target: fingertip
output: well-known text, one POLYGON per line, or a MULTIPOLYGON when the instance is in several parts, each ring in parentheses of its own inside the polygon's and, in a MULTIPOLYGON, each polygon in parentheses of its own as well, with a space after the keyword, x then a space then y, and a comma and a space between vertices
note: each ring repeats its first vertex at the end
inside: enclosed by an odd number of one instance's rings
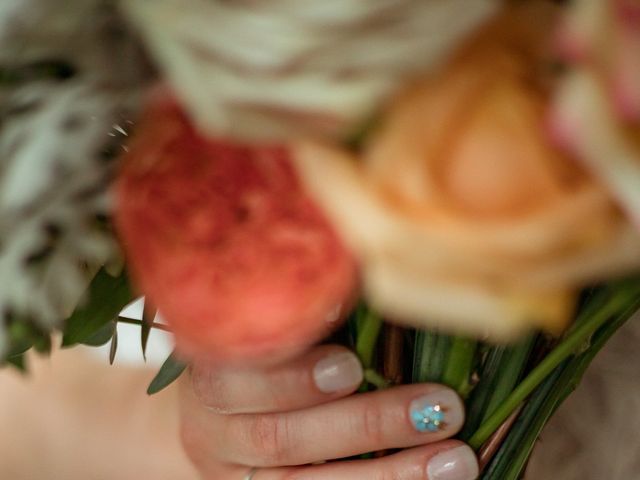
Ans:
POLYGON ((454 435, 461 430, 465 420, 465 408, 464 403, 456 391, 444 385, 429 385, 429 389, 425 393, 410 400, 408 411, 408 417, 413 428, 419 432, 427 433, 446 432, 448 436, 454 435))
POLYGON ((429 480, 477 480, 479 473, 479 465, 474 451, 467 445, 460 442, 456 444, 450 444, 450 447, 441 451, 429 457, 426 463, 426 478, 429 480))
POLYGON ((320 392, 324 394, 349 394, 355 391, 362 383, 364 376, 363 368, 357 356, 352 352, 345 348, 333 348, 321 356, 314 364, 312 370, 313 383, 320 392))

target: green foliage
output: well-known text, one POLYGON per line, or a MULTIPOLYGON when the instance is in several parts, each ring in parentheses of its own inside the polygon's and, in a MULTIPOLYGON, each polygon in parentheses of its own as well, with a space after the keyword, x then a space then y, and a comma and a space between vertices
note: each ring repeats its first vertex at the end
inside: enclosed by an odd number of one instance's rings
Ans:
POLYGON ((473 388, 471 377, 471 372, 473 372, 476 362, 476 355, 478 344, 476 340, 460 337, 454 337, 450 347, 449 357, 442 376, 442 383, 449 386, 458 392, 462 398, 466 399, 473 388))
POLYGON ((579 383, 588 365, 610 337, 640 307, 640 278, 632 278, 590 291, 581 305, 579 314, 574 326, 554 348, 549 350, 542 341, 542 351, 535 350, 536 336, 532 336, 515 345, 508 346, 476 345, 467 339, 446 336, 432 331, 416 331, 413 365, 413 382, 442 382, 458 390, 463 397, 472 389, 467 401, 467 421, 460 437, 478 450, 506 419, 521 408, 514 423, 493 459, 483 473, 482 480, 516 480, 520 477, 537 439, 549 419, 562 402, 579 383))
POLYGON ((106 344, 111 340, 115 333, 117 323, 115 319, 106 323, 83 341, 82 343, 87 346, 98 347, 106 344))
POLYGON ((159 371, 147 389, 147 394, 152 395, 158 393, 179 378, 186 368, 187 364, 178 359, 174 351, 166 360, 161 367, 159 371))
POLYGON ((88 289, 84 303, 79 306, 67 320, 65 325, 62 346, 69 347, 79 343, 93 345, 104 339, 106 325, 113 321, 124 307, 134 299, 126 272, 122 273, 116 277, 112 276, 103 268, 95 276, 88 289))
POLYGON ((152 329, 154 325, 154 321, 157 311, 156 309, 152 307, 149 301, 145 299, 142 318, 140 337, 142 351, 143 357, 146 362, 146 352, 149 336, 152 329))
POLYGON ((26 359, 24 354, 19 355, 7 358, 6 363, 11 366, 15 368, 22 373, 27 373, 26 359))
POLYGON ((9 319, 8 333, 10 346, 5 358, 0 361, 0 366, 7 365, 13 366, 21 371, 26 372, 27 368, 27 363, 25 357, 26 352, 33 348, 38 352, 45 355, 50 352, 52 345, 50 334, 35 324, 30 319, 13 316, 9 319))
POLYGON ((479 373, 479 379, 468 401, 467 418, 463 429, 460 435, 461 439, 468 440, 478 428, 512 392, 520 380, 527 365, 536 336, 532 335, 514 345, 508 346, 493 346, 487 351, 479 373))
POLYGON ((423 383, 428 382, 441 383, 447 366, 447 362, 454 342, 452 336, 442 334, 432 331, 417 331, 415 338, 415 346, 413 370, 413 374, 412 378, 414 383, 423 383))
MULTIPOLYGON (((521 396, 530 395, 516 421, 494 458, 481 477, 482 480, 519 480, 539 435, 549 419, 562 403, 578 385, 588 366, 607 341, 640 307, 640 277, 619 282, 600 290, 587 301, 574 327, 565 338, 520 384, 498 409, 508 411, 521 396)), ((486 420, 470 442, 475 447, 498 425, 502 416, 498 410, 486 420)))
POLYGON ((111 341, 109 356, 109 362, 112 366, 115 360, 115 359, 118 346, 118 337, 117 326, 114 330, 113 335, 111 341))

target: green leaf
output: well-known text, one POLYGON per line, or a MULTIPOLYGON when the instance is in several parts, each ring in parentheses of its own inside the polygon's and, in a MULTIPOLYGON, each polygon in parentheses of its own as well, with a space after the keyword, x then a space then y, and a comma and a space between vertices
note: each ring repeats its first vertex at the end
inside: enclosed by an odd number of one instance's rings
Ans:
POLYGON ((149 337, 155 318, 157 310, 151 305, 149 301, 145 298, 144 302, 142 319, 141 330, 141 345, 143 357, 146 362, 146 351, 149 337))
POLYGON ((20 354, 7 358, 6 363, 11 366, 15 368, 22 373, 25 374, 27 373, 27 369, 26 360, 25 354, 20 354))
POLYGON ((188 365, 177 358, 175 352, 173 352, 162 365, 159 371, 147 389, 147 394, 152 395, 158 393, 176 380, 183 372, 188 365))
POLYGON ((8 356, 9 358, 20 355, 24 353, 30 349, 33 345, 33 339, 20 338, 22 339, 12 340, 11 347, 8 356))
POLYGON ((109 361, 110 365, 113 365, 117 351, 118 343, 118 334, 117 329, 118 328, 114 329, 113 334, 111 341, 110 351, 109 356, 109 361))
POLYGON ((85 303, 78 307, 67 321, 65 326, 62 346, 66 347, 91 341, 101 328, 114 319, 123 308, 134 299, 125 271, 117 277, 110 276, 103 268, 96 275, 89 286, 85 303))
POLYGON ((52 346, 51 336, 47 334, 40 336, 35 339, 34 340, 33 346, 36 351, 41 354, 46 355, 50 354, 52 346))
POLYGON ((98 347, 104 345, 111 340, 114 335, 116 326, 116 321, 112 320, 101 327, 85 340, 81 343, 89 346, 98 347))
POLYGON ((10 362, 10 358, 20 356, 32 348, 45 355, 49 353, 51 349, 51 335, 33 323, 30 319, 12 316, 7 330, 9 338, 9 348, 5 358, 0 358, 0 367, 5 363, 11 363, 17 367, 16 360, 10 362))
POLYGON ((414 383, 419 383, 430 382, 441 383, 447 361, 453 342, 453 337, 433 331, 417 331, 415 338, 415 348, 414 353, 412 378, 414 383))
POLYGON ((499 377, 496 382, 481 422, 487 420, 512 392, 522 377, 528 362, 537 337, 534 335, 530 335, 507 349, 504 361, 500 368, 499 377))
POLYGON ((460 434, 460 438, 467 441, 476 431, 485 415, 492 397, 503 372, 508 365, 510 347, 502 345, 489 347, 479 372, 479 380, 468 399, 466 420, 463 429, 460 434))

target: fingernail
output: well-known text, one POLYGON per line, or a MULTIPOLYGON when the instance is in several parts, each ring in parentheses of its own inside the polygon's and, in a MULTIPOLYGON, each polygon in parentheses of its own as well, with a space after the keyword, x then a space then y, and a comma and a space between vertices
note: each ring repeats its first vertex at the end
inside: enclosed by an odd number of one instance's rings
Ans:
POLYGON ((479 470, 477 460, 473 450, 469 447, 464 445, 440 453, 429 460, 427 467, 427 475, 429 480, 476 480, 479 474, 479 470))
POLYGON ((313 377, 316 385, 319 390, 324 393, 334 393, 340 391, 351 389, 360 385, 363 379, 363 373, 361 365, 359 361, 355 355, 349 352, 341 352, 332 354, 318 361, 313 370, 313 377))
POLYGON ((457 394, 453 391, 447 388, 442 388, 418 398, 411 402, 409 409, 410 420, 415 429, 420 432, 429 432, 434 433, 440 431, 446 431, 451 433, 455 433, 461 428, 464 421, 464 408, 462 402, 457 394))

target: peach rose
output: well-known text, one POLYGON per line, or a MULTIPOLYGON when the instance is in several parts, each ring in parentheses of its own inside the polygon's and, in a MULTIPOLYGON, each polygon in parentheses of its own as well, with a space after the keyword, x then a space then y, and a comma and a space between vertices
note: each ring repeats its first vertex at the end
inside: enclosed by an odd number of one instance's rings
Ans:
POLYGON ((383 124, 358 156, 334 147, 308 142, 299 144, 294 162, 312 195, 322 204, 362 263, 365 294, 372 304, 392 319, 413 325, 505 339, 534 326, 560 333, 572 316, 577 293, 585 286, 640 267, 640 238, 609 194, 582 166, 549 145, 542 127, 549 95, 544 77, 543 45, 551 23, 520 13, 507 15, 486 29, 442 71, 416 85, 392 105, 383 124))

